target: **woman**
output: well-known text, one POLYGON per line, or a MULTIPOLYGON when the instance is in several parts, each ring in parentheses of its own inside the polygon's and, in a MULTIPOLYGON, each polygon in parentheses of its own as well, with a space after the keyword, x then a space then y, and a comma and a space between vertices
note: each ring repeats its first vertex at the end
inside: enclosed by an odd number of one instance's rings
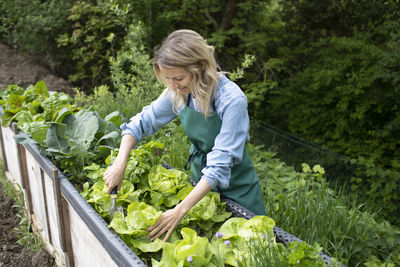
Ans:
POLYGON ((148 228, 148 236, 153 240, 166 233, 163 240, 167 241, 172 232, 187 212, 204 196, 211 190, 218 191, 224 196, 230 198, 258 215, 266 215, 259 182, 252 163, 244 146, 249 139, 249 118, 247 110, 247 100, 241 89, 222 74, 218 72, 213 47, 207 45, 204 39, 196 32, 189 30, 179 30, 170 34, 156 51, 153 66, 156 76, 159 81, 167 83, 167 87, 157 100, 147 106, 127 123, 121 126, 123 136, 117 158, 104 174, 104 178, 108 187, 108 193, 116 186, 121 186, 130 150, 141 140, 143 134, 149 135, 154 133, 164 125, 179 116, 185 132, 192 144, 190 150, 191 177, 198 182, 196 186, 186 198, 173 208, 163 213, 154 225, 148 228))

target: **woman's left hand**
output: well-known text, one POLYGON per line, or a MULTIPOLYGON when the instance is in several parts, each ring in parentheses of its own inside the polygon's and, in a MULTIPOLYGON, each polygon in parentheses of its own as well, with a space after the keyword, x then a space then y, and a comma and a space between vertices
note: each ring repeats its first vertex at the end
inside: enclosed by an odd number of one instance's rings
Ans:
POLYGON ((202 178, 192 191, 188 195, 188 196, 173 209, 171 209, 163 213, 158 219, 155 224, 146 229, 149 231, 148 236, 152 241, 167 232, 163 240, 165 242, 168 240, 172 232, 176 227, 187 212, 209 192, 211 188, 206 179, 202 178))
POLYGON ((169 238, 173 230, 174 230, 186 213, 178 205, 173 209, 168 210, 163 213, 158 219, 155 224, 147 228, 149 232, 148 236, 152 241, 157 238, 164 234, 165 232, 167 233, 162 241, 166 242, 169 238))

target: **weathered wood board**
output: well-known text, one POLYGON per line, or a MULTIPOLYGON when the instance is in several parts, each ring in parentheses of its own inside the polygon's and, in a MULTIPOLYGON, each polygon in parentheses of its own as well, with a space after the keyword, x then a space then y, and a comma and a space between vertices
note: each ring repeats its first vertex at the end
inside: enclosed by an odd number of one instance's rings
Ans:
POLYGON ((13 136, 15 135, 11 128, 9 127, 6 128, 2 127, 3 138, 4 142, 4 146, 5 154, 7 158, 7 163, 8 171, 10 175, 8 179, 12 179, 11 182, 19 184, 22 187, 21 173, 19 160, 18 155, 17 144, 14 139, 13 136))
POLYGON ((60 236, 60 230, 59 228, 60 224, 58 220, 58 209, 57 209, 55 193, 53 179, 49 177, 46 173, 44 173, 44 177, 46 194, 47 201, 48 221, 48 227, 50 228, 51 242, 55 249, 60 253, 62 252, 60 236))
POLYGON ((73 249, 74 262, 76 267, 81 266, 85 267, 88 266, 106 266, 108 267, 117 266, 117 265, 110 256, 102 244, 94 235, 91 230, 84 222, 70 204, 68 206, 70 222, 71 236, 71 241, 73 249))
POLYGON ((42 172, 40 166, 36 162, 32 155, 27 152, 26 155, 28 176, 29 178, 29 189, 31 193, 32 207, 33 212, 41 225, 45 235, 46 240, 51 240, 48 234, 49 230, 47 225, 47 221, 45 207, 45 201, 43 191, 44 186, 42 184, 42 177, 41 179, 42 172))

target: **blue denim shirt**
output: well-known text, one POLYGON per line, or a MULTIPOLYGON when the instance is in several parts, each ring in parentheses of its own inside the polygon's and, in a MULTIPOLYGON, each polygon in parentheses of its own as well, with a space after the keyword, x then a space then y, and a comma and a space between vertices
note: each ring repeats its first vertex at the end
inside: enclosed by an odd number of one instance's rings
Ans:
MULTIPOLYGON (((249 118, 247 108, 247 99, 240 87, 226 77, 221 75, 215 95, 215 111, 212 106, 209 109, 216 112, 222 121, 220 132, 216 138, 214 146, 211 151, 207 154, 207 166, 202 170, 203 176, 208 182, 213 190, 218 186, 226 189, 229 185, 229 180, 231 176, 231 168, 236 164, 240 163, 243 153, 245 142, 249 141, 249 118)), ((124 123, 121 127, 123 135, 128 134, 134 136, 138 143, 142 138, 142 134, 149 135, 153 134, 160 128, 172 120, 177 116, 172 107, 173 92, 166 89, 158 98, 149 105, 144 107, 142 111, 130 119, 129 123, 124 123)), ((189 103, 189 107, 197 111, 195 98, 189 103)), ((185 105, 176 108, 177 112, 181 111, 185 105)))

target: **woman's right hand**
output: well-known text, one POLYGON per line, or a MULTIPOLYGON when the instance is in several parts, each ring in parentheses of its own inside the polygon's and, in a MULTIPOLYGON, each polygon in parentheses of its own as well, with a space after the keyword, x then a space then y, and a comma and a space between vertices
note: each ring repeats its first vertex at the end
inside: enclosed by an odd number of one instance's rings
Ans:
POLYGON ((106 170, 104 174, 104 178, 105 182, 108 187, 107 193, 111 193, 112 189, 116 186, 118 186, 118 190, 120 189, 124 176, 124 174, 128 159, 130 151, 136 145, 136 140, 133 136, 129 135, 124 135, 122 138, 118 154, 115 160, 111 166, 106 170))
POLYGON ((105 171, 104 176, 104 178, 105 182, 108 187, 107 194, 111 193, 112 189, 117 186, 118 186, 118 190, 120 189, 124 177, 124 173, 126 165, 126 164, 118 162, 120 161, 116 161, 105 171))

